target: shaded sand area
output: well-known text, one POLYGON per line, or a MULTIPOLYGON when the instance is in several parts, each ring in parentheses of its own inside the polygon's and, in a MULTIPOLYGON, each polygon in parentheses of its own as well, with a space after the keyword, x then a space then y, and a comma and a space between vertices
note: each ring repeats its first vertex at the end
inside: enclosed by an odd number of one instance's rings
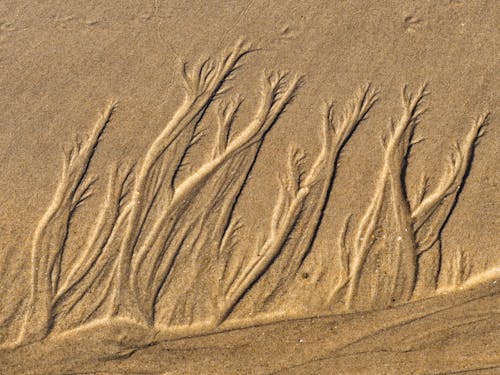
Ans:
POLYGON ((122 324, 88 327, 59 336, 50 337, 43 342, 11 350, 4 349, 0 355, 4 374, 248 374, 328 374, 335 373, 358 374, 399 374, 498 373, 500 367, 500 277, 480 284, 473 289, 461 291, 452 295, 440 296, 394 308, 388 310, 295 320, 182 339, 166 340, 160 338, 161 334, 151 335, 147 331, 122 324))

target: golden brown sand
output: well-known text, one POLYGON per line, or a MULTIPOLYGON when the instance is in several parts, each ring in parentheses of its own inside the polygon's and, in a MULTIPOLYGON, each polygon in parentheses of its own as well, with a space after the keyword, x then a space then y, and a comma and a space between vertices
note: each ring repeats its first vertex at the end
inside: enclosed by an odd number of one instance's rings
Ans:
POLYGON ((0 374, 391 374, 499 373, 500 369, 500 224, 498 99, 499 7, 495 1, 234 1, 8 1, 0 3, 1 118, 0 139, 0 374))

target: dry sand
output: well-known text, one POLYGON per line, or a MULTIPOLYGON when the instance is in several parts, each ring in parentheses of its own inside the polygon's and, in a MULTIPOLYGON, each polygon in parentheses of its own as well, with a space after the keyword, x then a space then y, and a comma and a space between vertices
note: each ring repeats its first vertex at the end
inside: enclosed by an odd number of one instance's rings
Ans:
POLYGON ((500 226, 498 93, 499 83, 500 7, 496 1, 160 1, 1 1, 0 5, 0 164, 0 374, 393 374, 500 373, 500 226))

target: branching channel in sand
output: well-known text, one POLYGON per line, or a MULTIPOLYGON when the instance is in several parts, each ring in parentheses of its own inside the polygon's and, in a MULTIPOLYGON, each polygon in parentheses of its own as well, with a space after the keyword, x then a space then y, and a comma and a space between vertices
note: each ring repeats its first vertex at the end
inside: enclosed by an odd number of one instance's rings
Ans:
MULTIPOLYGON (((259 86, 260 100, 251 117, 239 118, 245 97, 228 93, 228 81, 253 50, 247 42, 238 42, 229 51, 191 66, 184 64, 181 72, 185 91, 184 100, 140 159, 133 165, 113 164, 107 173, 107 187, 86 242, 69 265, 62 262, 68 246, 69 227, 76 226, 74 213, 96 190, 89 166, 117 106, 115 101, 110 102, 86 136, 76 138, 70 148, 64 151, 61 175, 51 202, 34 231, 31 253, 31 290, 18 343, 25 344, 42 340, 55 330, 75 329, 95 320, 128 320, 155 331, 185 329, 191 332, 209 332, 233 319, 232 314, 238 306, 251 301, 257 322, 259 314, 282 314, 280 308, 307 291, 296 288, 305 260, 314 252, 323 251, 313 247, 330 195, 339 156, 349 139, 376 104, 379 94, 368 84, 359 89, 348 104, 337 114, 333 104, 326 105, 321 126, 322 147, 309 162, 302 147, 290 145, 287 164, 276 176, 279 180, 279 190, 272 203, 272 215, 268 229, 256 243, 239 240, 239 232, 245 221, 236 212, 237 204, 270 131, 299 92, 305 79, 290 72, 264 73, 259 86), (188 174, 183 169, 201 139, 209 139, 211 148, 200 165, 191 165, 188 174), (216 123, 202 130, 200 124, 210 110, 216 117, 216 123), (157 315, 160 299, 162 304, 161 318, 157 315)), ((322 313, 331 306, 341 304, 349 311, 380 309, 436 294, 441 262, 441 233, 454 208, 472 161, 473 151, 488 122, 488 115, 479 116, 464 139, 455 143, 440 182, 431 190, 425 175, 417 191, 406 185, 404 177, 411 145, 421 141, 414 139, 414 129, 422 119, 424 98, 428 95, 427 85, 423 85, 412 94, 405 86, 402 91, 402 112, 397 120, 390 120, 387 135, 381 139, 384 149, 383 162, 372 197, 360 219, 351 214, 345 221, 338 243, 338 257, 317 265, 319 275, 327 274, 321 268, 337 262, 339 270, 328 282, 331 286, 319 305, 310 309, 322 313)), ((455 287, 465 282, 470 273, 464 253, 457 252, 453 282, 455 287)))

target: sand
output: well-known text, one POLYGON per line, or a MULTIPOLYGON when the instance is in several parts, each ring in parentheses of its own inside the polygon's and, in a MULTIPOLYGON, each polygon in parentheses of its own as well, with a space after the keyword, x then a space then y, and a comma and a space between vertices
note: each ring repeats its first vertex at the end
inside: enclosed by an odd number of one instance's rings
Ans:
POLYGON ((391 374, 498 373, 500 369, 499 330, 500 226, 498 94, 499 6, 494 1, 277 1, 113 1, 79 2, 50 0, 41 3, 10 1, 0 3, 1 119, 0 131, 0 374, 391 374))

